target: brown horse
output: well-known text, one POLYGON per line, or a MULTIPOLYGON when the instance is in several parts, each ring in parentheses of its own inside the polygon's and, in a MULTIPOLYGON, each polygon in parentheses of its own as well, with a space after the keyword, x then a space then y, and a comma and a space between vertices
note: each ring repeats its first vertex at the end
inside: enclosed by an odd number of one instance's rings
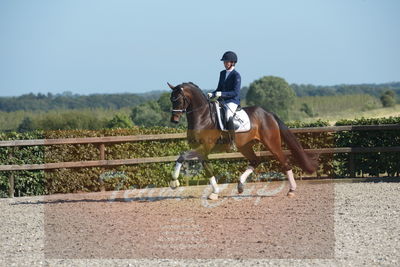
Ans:
MULTIPOLYGON (((173 86, 167 83, 172 90, 171 94, 172 110, 171 122, 178 123, 182 115, 186 113, 188 125, 187 136, 191 150, 181 154, 176 163, 173 175, 173 179, 170 184, 173 188, 179 186, 178 178, 181 166, 183 161, 196 158, 200 159, 207 175, 210 177, 210 182, 213 188, 213 192, 208 199, 218 199, 219 189, 215 179, 212 167, 208 161, 208 155, 213 151, 222 148, 218 145, 222 132, 218 126, 215 118, 216 108, 197 86, 192 83, 183 83, 177 86, 173 86)), ((281 146, 282 138, 290 149, 295 160, 298 164, 305 172, 310 173, 314 172, 317 166, 317 162, 305 153, 301 145, 285 124, 273 113, 266 111, 259 107, 245 107, 244 109, 249 116, 251 123, 251 129, 246 132, 236 133, 235 143, 238 150, 248 159, 250 163, 247 169, 240 177, 238 184, 238 192, 242 193, 244 189, 244 184, 247 178, 261 162, 254 152, 253 147, 257 142, 261 142, 264 146, 270 150, 280 163, 288 178, 290 185, 288 196, 294 196, 296 185, 291 168, 281 146)))

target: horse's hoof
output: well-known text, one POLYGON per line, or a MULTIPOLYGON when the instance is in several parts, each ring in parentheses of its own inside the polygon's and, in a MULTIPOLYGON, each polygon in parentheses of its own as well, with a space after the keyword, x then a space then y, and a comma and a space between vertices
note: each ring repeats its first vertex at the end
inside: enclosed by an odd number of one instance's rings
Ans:
POLYGON ((170 185, 171 189, 175 189, 180 186, 179 180, 172 180, 171 182, 170 180, 170 185))
POLYGON ((238 188, 238 192, 239 194, 243 193, 244 189, 244 184, 239 181, 238 183, 237 190, 238 188))
POLYGON ((218 194, 214 193, 211 193, 208 197, 209 200, 217 200, 218 198, 218 194))
POLYGON ((291 198, 295 196, 294 190, 289 190, 289 193, 288 191, 287 196, 291 198))

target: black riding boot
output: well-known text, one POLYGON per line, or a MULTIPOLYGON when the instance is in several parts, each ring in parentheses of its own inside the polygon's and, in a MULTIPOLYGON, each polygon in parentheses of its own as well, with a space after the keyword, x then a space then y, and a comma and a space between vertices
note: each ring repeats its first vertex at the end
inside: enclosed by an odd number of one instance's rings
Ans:
POLYGON ((235 127, 233 122, 233 118, 230 118, 227 124, 227 128, 229 135, 230 142, 230 146, 232 150, 236 150, 235 139, 235 127))

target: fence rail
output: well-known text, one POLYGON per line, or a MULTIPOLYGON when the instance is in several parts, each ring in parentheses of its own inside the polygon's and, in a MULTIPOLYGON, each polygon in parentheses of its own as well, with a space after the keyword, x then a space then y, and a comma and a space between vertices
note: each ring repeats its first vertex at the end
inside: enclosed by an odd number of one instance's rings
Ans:
MULTIPOLYGON (((0 165, 0 171, 42 170, 47 170, 65 168, 102 167, 154 163, 171 162, 176 160, 178 156, 153 157, 128 159, 109 160, 105 160, 105 144, 145 141, 152 141, 178 139, 183 139, 187 137, 186 133, 177 133, 175 134, 143 135, 127 136, 118 136, 79 138, 50 139, 16 140, 0 141, 0 147, 10 147, 15 148, 23 146, 46 146, 51 145, 80 144, 97 144, 99 148, 99 160, 86 161, 64 162, 37 164, 5 165, 0 165)), ((294 133, 317 133, 328 132, 351 131, 380 130, 400 130, 400 124, 387 124, 389 125, 343 126, 321 127, 299 128, 289 129, 294 133)), ((389 152, 400 152, 400 145, 393 147, 370 147, 372 148, 358 147, 324 148, 312 149, 306 149, 306 152, 322 154, 349 153, 389 152)), ((240 153, 216 153, 208 155, 210 159, 231 159, 244 158, 240 153)), ((11 173, 9 180, 10 188, 9 196, 14 196, 14 175, 11 173)), ((271 156, 272 154, 268 151, 255 152, 259 156, 271 156)), ((284 153, 289 155, 291 151, 285 150, 284 153)), ((12 151, 8 156, 12 158, 12 151)))
MULTIPOLYGON (((181 139, 185 139, 188 135, 185 133, 175 133, 173 134, 142 135, 124 136, 91 137, 83 138, 74 138, 52 139, 43 139, 21 140, 16 140, 0 141, 0 147, 8 147, 31 146, 61 145, 70 144, 97 144, 133 142, 142 141, 155 141, 160 140, 181 139)), ((400 129, 400 124, 388 124, 386 125, 369 125, 361 126, 357 125, 341 126, 316 127, 300 128, 293 128, 289 130, 294 133, 315 133, 328 132, 351 131, 374 130, 393 130, 400 129)))
MULTIPOLYGON (((99 167, 105 167, 151 163, 174 162, 179 156, 165 156, 163 157, 152 157, 128 159, 108 160, 77 161, 73 162, 63 162, 39 164, 4 165, 0 165, 0 171, 11 171, 34 170, 45 170, 67 168, 99 167)), ((352 147, 332 148, 310 149, 305 149, 306 152, 320 154, 350 153, 359 153, 382 152, 400 152, 400 145, 395 147, 382 147, 364 148, 352 147)), ((215 153, 209 155, 209 159, 232 159, 245 158, 242 154, 238 152, 232 153, 215 153)), ((272 156, 272 153, 268 151, 255 152, 257 156, 264 157, 272 156)), ((288 150, 284 150, 285 155, 289 155, 292 153, 288 150)), ((191 160, 195 160, 198 158, 194 158, 191 160)))

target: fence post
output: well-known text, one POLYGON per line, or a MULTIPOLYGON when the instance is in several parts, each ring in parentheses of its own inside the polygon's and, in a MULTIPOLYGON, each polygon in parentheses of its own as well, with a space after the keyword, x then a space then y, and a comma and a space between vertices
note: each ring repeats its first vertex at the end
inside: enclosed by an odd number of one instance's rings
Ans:
POLYGON ((349 156, 349 170, 351 178, 355 178, 356 175, 355 170, 355 158, 354 153, 350 153, 349 156))
POLYGON ((13 171, 10 172, 9 181, 9 192, 8 194, 10 198, 13 198, 14 196, 14 184, 15 180, 14 179, 14 175, 13 171))
MULTIPOLYGON (((14 190, 15 186, 14 172, 12 171, 10 171, 9 182, 9 190, 8 195, 11 199, 12 198, 14 197, 15 189, 14 190)), ((12 147, 10 152, 9 155, 9 162, 12 162, 12 160, 14 152, 14 147, 12 147)))
MULTIPOLYGON (((104 143, 100 143, 99 145, 100 159, 101 160, 105 160, 105 145, 104 143)), ((100 183, 100 191, 104 192, 105 190, 104 182, 103 179, 99 179, 100 183)), ((105 168, 100 167, 103 169, 105 168)))
POLYGON ((104 143, 100 143, 99 145, 100 159, 100 160, 104 160, 105 158, 105 145, 104 143))

